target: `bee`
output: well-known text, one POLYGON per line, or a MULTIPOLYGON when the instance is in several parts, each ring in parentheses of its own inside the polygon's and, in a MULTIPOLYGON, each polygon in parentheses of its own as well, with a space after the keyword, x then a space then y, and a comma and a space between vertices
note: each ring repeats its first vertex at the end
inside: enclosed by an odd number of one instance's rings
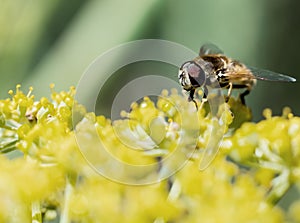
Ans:
POLYGON ((228 89, 225 99, 227 103, 234 89, 240 89, 243 91, 238 95, 241 101, 245 106, 245 96, 249 94, 255 85, 257 80, 277 81, 288 82, 296 82, 295 78, 285 75, 266 70, 248 66, 238 61, 224 55, 222 51, 218 47, 213 44, 205 44, 200 48, 199 55, 195 58, 182 64, 179 70, 178 77, 180 83, 185 91, 189 92, 189 101, 193 101, 198 109, 197 103, 194 98, 195 90, 200 87, 204 87, 204 94, 202 99, 202 103, 206 101, 207 93, 207 86, 218 86, 225 89, 228 89))

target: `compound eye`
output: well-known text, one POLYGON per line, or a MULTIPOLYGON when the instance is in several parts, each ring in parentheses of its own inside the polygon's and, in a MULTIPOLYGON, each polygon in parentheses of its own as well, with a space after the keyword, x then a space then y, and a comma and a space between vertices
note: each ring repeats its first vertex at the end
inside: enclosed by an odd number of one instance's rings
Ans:
POLYGON ((189 76, 191 82, 193 86, 198 87, 202 86, 205 82, 206 76, 204 71, 199 65, 192 61, 188 61, 190 62, 186 62, 182 67, 184 71, 185 70, 189 76))

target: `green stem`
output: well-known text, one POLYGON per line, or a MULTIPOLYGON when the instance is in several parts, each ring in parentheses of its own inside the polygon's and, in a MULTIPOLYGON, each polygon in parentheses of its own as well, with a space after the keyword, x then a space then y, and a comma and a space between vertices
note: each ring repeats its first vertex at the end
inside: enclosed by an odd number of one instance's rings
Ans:
POLYGON ((73 186, 70 181, 68 177, 67 177, 65 190, 64 197, 64 202, 62 211, 60 221, 60 223, 68 223, 70 222, 69 217, 69 211, 70 199, 73 192, 74 187, 73 186))
POLYGON ((268 196, 268 201, 274 204, 276 204, 284 195, 287 192, 291 185, 290 178, 290 172, 288 169, 284 169, 280 174, 279 176, 273 179, 272 184, 272 188, 268 196))
POLYGON ((40 205, 40 202, 36 201, 34 201, 34 203, 33 201, 31 205, 32 213, 32 223, 42 223, 42 217, 40 205))

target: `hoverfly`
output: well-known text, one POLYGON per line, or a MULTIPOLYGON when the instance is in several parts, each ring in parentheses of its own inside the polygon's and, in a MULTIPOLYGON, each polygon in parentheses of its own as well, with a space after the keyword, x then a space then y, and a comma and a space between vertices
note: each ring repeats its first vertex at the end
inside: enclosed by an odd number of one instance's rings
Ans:
POLYGON ((261 69, 244 65, 243 63, 225 56, 219 48, 213 44, 205 44, 200 49, 199 56, 190 61, 183 63, 179 70, 178 77, 180 83, 185 91, 189 92, 189 101, 193 101, 198 109, 197 103, 194 98, 195 90, 199 87, 204 87, 204 94, 202 100, 202 102, 206 101, 207 93, 206 84, 217 84, 222 88, 229 89, 224 101, 228 102, 233 89, 244 89, 244 91, 238 95, 242 103, 245 104, 245 96, 249 94, 256 82, 256 80, 279 81, 286 82, 296 82, 295 78, 285 75, 266 70, 261 69))

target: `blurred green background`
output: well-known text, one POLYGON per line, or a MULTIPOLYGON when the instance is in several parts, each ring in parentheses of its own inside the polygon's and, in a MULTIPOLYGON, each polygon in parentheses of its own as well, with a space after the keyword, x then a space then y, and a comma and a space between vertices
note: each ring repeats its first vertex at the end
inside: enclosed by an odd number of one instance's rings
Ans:
MULTIPOLYGON (((49 95, 49 83, 56 83, 56 90, 66 90, 72 85, 76 85, 87 66, 100 54, 119 44, 134 40, 145 38, 163 39, 180 43, 197 52, 202 43, 210 42, 215 43, 229 56, 251 65, 290 75, 300 79, 300 69, 298 65, 298 53, 300 49, 300 1, 296 0, 273 1, 267 0, 209 0, 189 0, 185 1, 173 0, 129 0, 125 1, 95 0, 50 1, 30 0, 0 0, 0 73, 1 77, 0 88, 0 98, 6 98, 8 89, 14 89, 16 84, 21 83, 24 91, 30 86, 34 86, 34 93, 37 97, 49 95)), ((261 119, 262 110, 267 107, 271 108, 275 114, 280 114, 283 106, 290 106, 295 114, 300 115, 300 104, 298 96, 300 92, 300 82, 294 83, 260 82, 247 98, 247 103, 252 109, 255 121, 261 119)))

